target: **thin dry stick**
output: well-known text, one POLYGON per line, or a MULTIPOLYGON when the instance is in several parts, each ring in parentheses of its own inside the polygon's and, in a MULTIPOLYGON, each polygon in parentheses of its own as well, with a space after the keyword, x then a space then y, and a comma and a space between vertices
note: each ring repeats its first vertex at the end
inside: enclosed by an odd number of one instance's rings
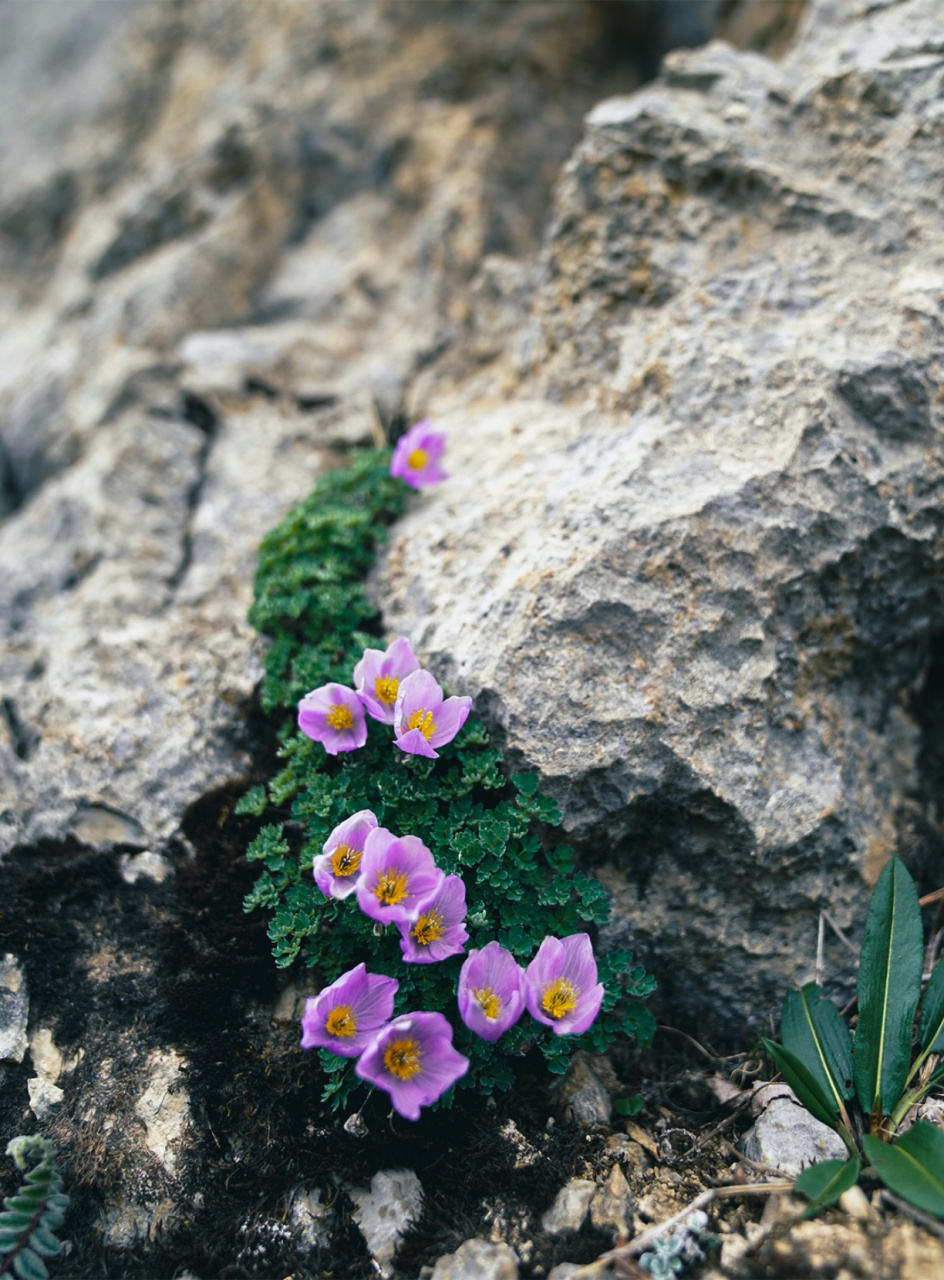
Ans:
POLYGON ((695 1039, 680 1029, 663 1024, 657 1024, 657 1030, 664 1031, 669 1031, 681 1036, 687 1040, 706 1057, 712 1061, 718 1063, 732 1060, 744 1055, 740 1054, 735 1054, 725 1057, 709 1051, 695 1039))
POLYGON ((690 1214, 707 1206, 715 1199, 729 1198, 741 1195, 766 1194, 783 1194, 793 1190, 793 1182, 754 1184, 710 1188, 701 1193, 685 1208, 664 1222, 646 1229, 631 1241, 602 1255, 597 1259, 598 1263, 608 1262, 627 1256, 635 1256, 643 1251, 656 1240, 679 1224, 690 1214))
POLYGON ((883 1202, 888 1203, 928 1231, 944 1240, 944 1227, 940 1222, 912 1206, 888 1190, 884 1188, 881 1193, 883 1202))
POLYGON ((824 968, 824 945, 825 923, 825 913, 821 910, 819 916, 817 946, 816 971, 815 982, 821 988, 823 984, 824 968))
POLYGON ((772 1174, 782 1177, 782 1170, 753 1160, 741 1153, 730 1141, 723 1139, 721 1145, 740 1162, 748 1165, 755 1170, 763 1174, 772 1174))
POLYGON ((922 908, 935 902, 944 901, 944 886, 942 888, 927 895, 919 899, 919 904, 922 908))
POLYGON ((861 954, 861 950, 860 946, 849 939, 843 931, 825 910, 821 913, 825 919, 841 942, 845 945, 850 952, 857 957, 861 954))

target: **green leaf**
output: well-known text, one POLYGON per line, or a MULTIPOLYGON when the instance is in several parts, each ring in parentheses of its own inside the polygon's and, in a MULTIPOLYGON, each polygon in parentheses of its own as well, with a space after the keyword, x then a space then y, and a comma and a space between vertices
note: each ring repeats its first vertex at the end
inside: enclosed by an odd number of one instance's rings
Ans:
POLYGON ((913 1022, 919 996, 923 955, 923 935, 920 909, 915 885, 900 859, 892 857, 880 876, 870 900, 858 974, 858 1021, 853 1051, 855 1091, 863 1111, 869 1116, 880 1102, 883 1114, 889 1114, 902 1093, 910 1064, 913 1022))
POLYGON ((815 982, 805 984, 800 992, 790 991, 785 999, 781 1021, 782 1045, 809 1069, 839 1115, 844 1111, 843 1103, 853 1095, 853 1057, 851 1036, 835 1007, 815 982))
POLYGON ((32 1221, 34 1216, 35 1210, 31 1212, 10 1211, 0 1214, 0 1227, 12 1229, 21 1229, 29 1225, 32 1221))
POLYGON ((39 1224, 45 1229, 53 1233, 62 1226, 64 1221, 64 1215, 59 1211, 45 1210, 39 1220, 39 1224))
POLYGON ((871 1164, 888 1188, 917 1208, 944 1219, 944 1134, 935 1126, 924 1121, 917 1121, 912 1128, 898 1138, 890 1145, 867 1135, 862 1138, 863 1149, 871 1164))
POLYGON ((794 1184, 795 1190, 808 1197, 811 1202, 806 1216, 810 1216, 831 1205, 836 1203, 842 1194, 857 1182, 861 1169, 861 1162, 858 1154, 854 1154, 846 1161, 835 1159, 826 1160, 809 1167, 802 1172, 794 1184))
POLYGON ((944 956, 936 965, 923 997, 919 1025, 919 1041, 925 1053, 937 1053, 944 1052, 944 956))
POLYGON ((613 1110, 616 1115, 627 1117, 631 1117, 640 1113, 644 1105, 644 1100, 641 1095, 636 1094, 629 1098, 617 1098, 613 1103, 613 1110))
POLYGON ((13 1258, 13 1268, 20 1280, 48 1280, 48 1269, 40 1257, 31 1248, 25 1248, 13 1258))
POLYGON ((816 1118, 832 1128, 837 1128, 838 1108, 834 1108, 831 1096, 826 1093, 810 1069, 798 1058, 783 1046, 764 1038, 762 1043, 786 1081, 794 1091, 802 1105, 816 1118))
POLYGON ((61 1245, 52 1233, 38 1226, 30 1235, 30 1246, 39 1254, 45 1257, 55 1257, 61 1252, 61 1245))
POLYGON ((27 1188, 22 1188, 22 1194, 5 1198, 3 1204, 7 1210, 26 1213, 31 1215, 37 1212, 44 1197, 44 1193, 41 1188, 29 1188, 34 1194, 27 1194, 27 1188))

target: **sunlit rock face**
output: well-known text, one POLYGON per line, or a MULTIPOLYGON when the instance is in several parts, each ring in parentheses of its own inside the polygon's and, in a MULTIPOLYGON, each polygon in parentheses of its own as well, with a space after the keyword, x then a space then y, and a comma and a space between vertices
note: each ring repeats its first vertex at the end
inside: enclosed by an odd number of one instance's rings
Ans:
MULTIPOLYGON (((558 183, 546 244, 530 277, 484 273, 469 330, 489 347, 477 371, 454 360, 451 381, 427 379, 423 408, 450 432, 449 482, 421 499, 396 531, 374 584, 391 632, 402 632, 458 693, 472 693, 519 763, 535 769, 564 812, 564 828, 611 889, 617 913, 605 936, 632 945, 652 963, 673 1015, 735 1032, 776 1010, 790 982, 811 977, 821 908, 846 927, 860 923, 869 885, 895 850, 919 872, 941 856, 942 583, 944 222, 936 198, 943 177, 939 6, 918 1, 893 7, 814 5, 794 46, 779 64, 721 43, 671 55, 653 86, 599 103, 558 183)), ((827 961, 834 979, 848 978, 850 962, 828 931, 827 961)))

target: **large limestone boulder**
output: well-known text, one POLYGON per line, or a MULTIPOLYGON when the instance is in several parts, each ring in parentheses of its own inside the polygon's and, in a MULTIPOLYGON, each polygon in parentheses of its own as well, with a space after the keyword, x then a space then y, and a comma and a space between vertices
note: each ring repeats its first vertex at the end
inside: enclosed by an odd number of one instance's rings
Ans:
MULTIPOLYGON (((405 633, 458 693, 472 693, 519 763, 536 770, 563 810, 565 830, 611 890, 617 911, 607 937, 634 946, 656 970, 671 1016, 735 1032, 777 1010, 789 983, 811 975, 820 910, 852 929, 861 922, 869 886, 894 851, 919 872, 941 857, 940 825, 944 451, 944 218, 937 198, 943 172, 941 3, 812 5, 796 44, 780 64, 722 43, 671 55, 652 87, 599 103, 559 181, 546 245, 531 279, 495 270, 479 278, 480 317, 468 321, 474 338, 492 332, 479 369, 456 358, 426 382, 424 406, 450 434, 449 482, 421 499, 397 529, 374 586, 391 631, 405 633)), ((848 974, 849 960, 833 949, 834 974, 848 974)))

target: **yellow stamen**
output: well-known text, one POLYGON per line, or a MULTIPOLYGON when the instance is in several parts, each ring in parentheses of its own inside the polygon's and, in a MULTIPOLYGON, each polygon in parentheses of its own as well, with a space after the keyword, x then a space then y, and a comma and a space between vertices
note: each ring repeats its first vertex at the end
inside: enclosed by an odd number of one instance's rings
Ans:
POLYGON ((327 721, 330 727, 339 731, 353 728, 354 722, 353 715, 350 709, 346 706, 342 704, 332 704, 329 709, 327 716, 327 721))
POLYGON ((563 1018, 566 1014, 576 1009, 580 992, 568 979, 562 977, 545 986, 541 1003, 544 1010, 549 1016, 556 1020, 563 1018))
POLYGON ((417 470, 421 470, 427 465, 428 459, 428 455, 426 451, 422 449, 415 449, 408 455, 407 464, 410 469, 417 470))
POLYGON ((446 930, 442 914, 434 908, 422 914, 410 932, 420 946, 427 946, 442 937, 446 930))
POLYGON ((489 987, 479 989, 472 989, 471 993, 474 999, 479 1006, 484 1016, 495 1021, 498 1017, 503 1003, 500 997, 489 987))
POLYGON ((341 1005, 331 1010, 326 1020, 325 1029, 329 1035, 344 1038, 353 1037, 356 1033, 357 1027, 350 1006, 341 1005))
POLYGON ((431 712, 421 708, 416 710, 411 713, 408 723, 408 730, 419 729, 428 741, 437 728, 431 712))
POLYGON ((375 679, 375 690, 378 700, 389 705, 394 705, 396 701, 399 685, 399 678, 390 676, 382 676, 375 679))
POLYGON ((404 1036, 391 1041, 384 1053, 384 1065, 389 1073, 402 1080, 409 1080, 421 1073, 422 1052, 418 1041, 408 1036, 404 1036))
POLYGON ((334 875, 339 878, 344 878, 352 876, 358 871, 363 851, 342 843, 337 846, 331 857, 331 867, 334 875))
POLYGON ((382 905, 395 905, 408 896, 409 886, 407 874, 395 867, 384 869, 378 876, 377 883, 373 891, 382 905))

